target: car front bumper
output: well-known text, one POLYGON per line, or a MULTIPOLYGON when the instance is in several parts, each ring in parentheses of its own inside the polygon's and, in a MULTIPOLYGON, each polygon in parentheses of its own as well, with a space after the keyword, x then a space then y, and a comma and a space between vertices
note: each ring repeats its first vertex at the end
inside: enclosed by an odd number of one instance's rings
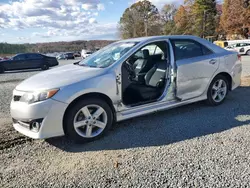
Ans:
POLYGON ((67 104, 51 99, 31 104, 29 104, 22 102, 12 100, 11 105, 11 115, 13 119, 13 125, 16 130, 21 133, 31 138, 38 139, 42 139, 64 135, 63 124, 63 118, 65 111, 67 107, 67 104), (33 129, 32 126, 34 122, 39 124, 38 129, 33 129))

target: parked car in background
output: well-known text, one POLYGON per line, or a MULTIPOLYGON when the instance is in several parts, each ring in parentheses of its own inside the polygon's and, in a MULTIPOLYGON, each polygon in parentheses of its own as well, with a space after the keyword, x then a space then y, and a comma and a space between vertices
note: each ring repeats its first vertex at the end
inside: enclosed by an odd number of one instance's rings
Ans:
POLYGON ((7 57, 0 57, 0 61, 6 60, 10 59, 7 57))
POLYGON ((60 60, 65 60, 66 58, 67 57, 63 54, 61 54, 55 57, 57 58, 55 59, 60 60))
POLYGON ((76 52, 73 54, 75 58, 77 57, 81 57, 81 53, 80 52, 76 52))
POLYGON ((83 60, 84 59, 94 53, 92 51, 88 51, 83 49, 81 52, 81 56, 83 60))
POLYGON ((54 57, 50 57, 37 53, 24 53, 22 54, 18 54, 15 56, 7 60, 1 61, 0 62, 0 73, 2 73, 6 71, 18 70, 25 69, 34 69, 39 68, 43 70, 46 70, 50 68, 51 67, 56 66, 58 65, 58 61, 54 57))
POLYGON ((226 50, 233 51, 237 52, 242 55, 249 55, 250 57, 250 43, 238 43, 230 45, 225 48, 226 50))
POLYGON ((21 133, 32 138, 41 139, 64 135, 78 142, 88 142, 99 138, 105 134, 111 127, 116 122, 158 111, 176 107, 199 101, 206 100, 208 104, 215 106, 223 103, 228 93, 240 85, 242 66, 237 53, 226 50, 206 40, 193 36, 159 36, 130 39, 113 43, 95 53, 90 57, 79 62, 54 69, 33 76, 19 84, 13 92, 13 98, 11 104, 11 112, 14 128, 21 133))
POLYGON ((68 53, 66 53, 64 54, 66 59, 68 60, 69 59, 75 59, 74 53, 70 52, 68 53))
POLYGON ((84 59, 91 55, 92 54, 94 53, 90 51, 89 51, 87 52, 86 53, 82 55, 83 60, 84 59))

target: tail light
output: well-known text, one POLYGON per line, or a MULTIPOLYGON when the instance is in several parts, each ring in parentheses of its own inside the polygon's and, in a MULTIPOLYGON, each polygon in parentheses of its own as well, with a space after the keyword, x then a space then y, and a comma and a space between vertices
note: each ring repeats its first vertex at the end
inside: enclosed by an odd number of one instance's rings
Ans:
POLYGON ((240 60, 241 62, 241 55, 239 54, 237 54, 239 62, 240 60))

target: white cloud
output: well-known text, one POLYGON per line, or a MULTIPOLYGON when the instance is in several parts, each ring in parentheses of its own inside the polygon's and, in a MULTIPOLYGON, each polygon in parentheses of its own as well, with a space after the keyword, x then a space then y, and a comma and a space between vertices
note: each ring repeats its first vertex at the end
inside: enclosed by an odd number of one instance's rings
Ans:
POLYGON ((82 9, 87 10, 96 10, 100 11, 105 10, 105 8, 104 4, 100 3, 96 4, 90 3, 86 3, 82 4, 82 9))
POLYGON ((89 21, 90 24, 95 23, 96 23, 96 19, 94 18, 90 18, 89 21))
POLYGON ((100 4, 102 3, 98 4, 97 5, 97 10, 105 10, 105 8, 104 4, 100 4))
POLYGON ((81 27, 85 24, 91 24, 95 22, 91 18, 98 16, 98 11, 104 10, 104 5, 100 4, 99 0, 66 0, 68 1, 60 0, 22 0, 8 3, 0 5, 0 28, 24 29, 27 28, 40 28, 40 27, 49 29, 52 28, 68 28, 81 27), (92 20, 89 22, 90 18, 92 20))
POLYGON ((12 37, 20 41, 32 41, 42 39, 50 40, 54 41, 61 37, 63 41, 65 36, 69 39, 74 36, 82 39, 82 37, 89 37, 92 35, 105 35, 105 33, 116 33, 116 24, 98 24, 96 18, 98 16, 99 12, 105 10, 104 4, 100 3, 102 1, 100 0, 34 0, 21 0, 17 1, 11 1, 8 3, 0 3, 0 29, 2 30, 6 29, 17 30, 27 30, 27 34, 29 29, 40 29, 41 31, 32 33, 29 38, 25 36, 12 37))

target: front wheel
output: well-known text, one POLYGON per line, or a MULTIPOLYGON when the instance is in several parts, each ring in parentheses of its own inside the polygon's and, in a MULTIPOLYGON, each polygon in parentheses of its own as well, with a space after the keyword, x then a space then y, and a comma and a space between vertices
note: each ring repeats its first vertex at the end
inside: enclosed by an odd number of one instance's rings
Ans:
POLYGON ((228 81, 224 76, 220 75, 219 75, 214 78, 209 87, 207 94, 207 101, 209 105, 215 106, 219 105, 223 103, 228 93, 229 86, 228 81))
POLYGON ((249 57, 250 55, 250 51, 249 49, 246 53, 249 57))
POLYGON ((104 101, 96 98, 89 98, 78 102, 68 110, 65 118, 64 125, 66 136, 72 140, 79 143, 88 142, 95 140, 101 137, 109 130, 112 125, 113 121, 113 116, 112 111, 108 104, 104 101))
POLYGON ((50 67, 46 64, 43 64, 41 67, 42 70, 48 70, 49 68, 50 67))

